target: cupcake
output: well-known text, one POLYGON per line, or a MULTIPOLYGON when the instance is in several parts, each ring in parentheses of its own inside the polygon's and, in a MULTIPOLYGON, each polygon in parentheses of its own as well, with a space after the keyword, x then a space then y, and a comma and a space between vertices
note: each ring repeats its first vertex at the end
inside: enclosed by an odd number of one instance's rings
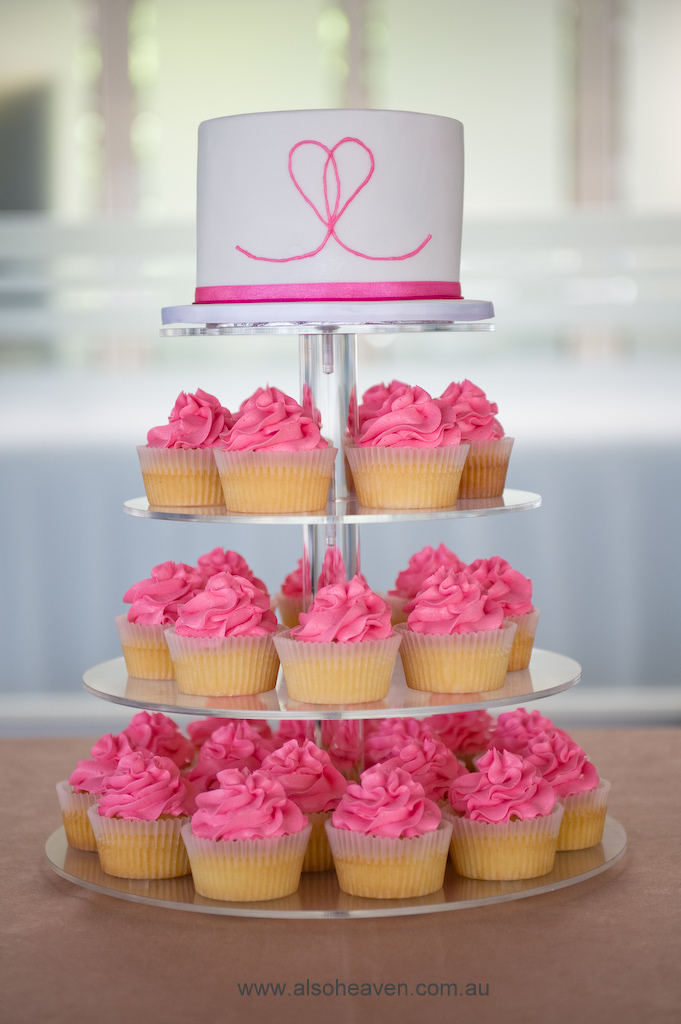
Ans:
POLYGON ((458 383, 453 381, 440 397, 440 401, 450 409, 461 432, 461 442, 470 446, 460 483, 459 497, 464 499, 500 497, 503 493, 514 438, 504 436, 503 428, 496 418, 498 406, 487 399, 484 391, 468 380, 458 383))
POLYGON ((441 543, 436 549, 429 545, 410 557, 407 568, 398 573, 394 588, 388 591, 387 597, 392 609, 392 619, 393 625, 407 620, 407 615, 404 611, 404 605, 415 597, 423 585, 424 581, 442 566, 459 571, 466 569, 466 564, 459 559, 457 555, 441 543))
POLYGON ((280 657, 289 695, 292 700, 324 704, 363 703, 379 700, 387 696, 400 640, 391 627, 389 607, 358 575, 349 581, 332 584, 319 590, 307 612, 301 613, 298 626, 275 637, 274 642, 280 657))
POLYGON ((596 770, 584 751, 564 731, 557 729, 549 733, 540 733, 530 739, 526 749, 526 760, 535 765, 546 782, 550 784, 564 809, 564 813, 558 838, 558 852, 587 849, 599 844, 602 840, 610 788, 610 783, 600 779, 596 770))
POLYGON ((143 711, 135 715, 123 732, 133 750, 146 750, 153 754, 169 758, 181 769, 185 768, 193 762, 195 754, 194 744, 189 738, 185 737, 175 722, 163 713, 151 713, 143 711))
POLYGON ((70 846, 80 850, 92 852, 97 850, 96 841, 88 815, 89 808, 94 806, 103 790, 104 780, 116 770, 121 755, 133 752, 128 737, 123 733, 116 735, 108 734, 100 738, 91 749, 91 759, 80 760, 67 780, 60 781, 57 785, 57 792, 67 841, 70 846))
POLYGON ((327 752, 334 767, 339 770, 344 777, 357 781, 363 766, 361 762, 362 754, 361 728, 362 723, 356 720, 348 719, 338 720, 329 719, 321 721, 321 740, 323 749, 327 752))
POLYGON ((463 774, 451 784, 449 795, 452 812, 449 816, 453 826, 451 838, 451 856, 457 873, 469 878, 492 880, 515 880, 537 877, 548 873, 553 869, 563 808, 556 800, 552 787, 542 777, 535 765, 508 751, 489 750, 477 761, 477 772, 463 774))
POLYGON ((280 782, 286 794, 307 817, 312 829, 302 868, 303 872, 327 871, 333 867, 333 860, 326 835, 325 824, 347 788, 347 779, 332 765, 329 754, 307 739, 301 744, 292 739, 265 758, 261 767, 280 782))
POLYGON ((280 723, 274 736, 275 747, 281 747, 292 739, 301 744, 308 740, 314 741, 315 737, 315 724, 314 720, 302 720, 284 719, 280 723))
POLYGON ((220 447, 215 449, 215 459, 221 481, 225 504, 230 511, 253 514, 279 514, 317 511, 326 507, 336 452, 321 435, 319 426, 303 407, 292 398, 275 388, 259 389, 241 405, 233 425, 220 440, 220 447))
POLYGON ((172 659, 179 692, 193 695, 230 696, 255 694, 275 688, 279 662, 272 638, 277 630, 276 618, 270 607, 268 597, 248 579, 223 572, 208 578, 205 589, 181 607, 175 626, 165 632, 172 659))
POLYGON ((367 419, 355 437, 349 439, 346 445, 346 456, 350 467, 359 504, 366 507, 385 509, 434 509, 455 505, 468 446, 461 443, 460 429, 447 414, 447 408, 421 388, 402 385, 391 392, 376 413, 367 419))
POLYGON ((220 572, 227 572, 233 575, 241 576, 249 580, 260 590, 269 597, 267 586, 262 580, 255 576, 245 559, 237 552, 219 547, 216 547, 209 552, 199 557, 197 561, 197 569, 203 580, 204 585, 210 577, 220 572))
POLYGON ((209 717, 192 721, 187 727, 187 733, 198 753, 204 744, 218 728, 244 721, 257 733, 260 738, 268 743, 274 743, 272 730, 267 721, 250 719, 238 719, 216 716, 209 717))
POLYGON ((453 752, 456 758, 464 763, 469 770, 473 770, 475 759, 486 750, 496 722, 489 713, 483 710, 428 716, 422 723, 429 728, 437 738, 453 752))
POLYGON ((136 678, 169 680, 174 678, 174 671, 165 636, 165 629, 175 622, 180 606, 196 594, 203 586, 203 579, 195 568, 186 564, 169 561, 153 567, 150 578, 137 582, 126 591, 122 601, 131 605, 127 614, 118 616, 115 621, 117 627, 128 674, 136 678))
POLYGON ((295 892, 299 886, 304 855, 312 827, 297 806, 286 795, 281 783, 262 770, 248 774, 235 769, 228 769, 218 774, 218 787, 198 795, 196 813, 182 831, 190 861, 195 888, 200 895, 216 900, 242 902, 277 899, 295 892))
POLYGON ((170 507, 192 507, 221 505, 224 499, 213 455, 213 447, 232 421, 229 410, 221 406, 217 398, 199 389, 195 394, 180 393, 170 414, 168 424, 152 428, 147 434, 147 445, 137 447, 148 503, 152 505, 170 507))
POLYGON ((189 864, 180 831, 195 809, 193 787, 181 776, 179 768, 168 758, 152 754, 148 751, 138 750, 122 756, 115 771, 104 779, 103 791, 96 806, 89 808, 88 815, 95 835, 101 868, 106 873, 121 878, 152 879, 178 877, 189 873, 189 864))
POLYGON ((479 559, 470 564, 468 571, 483 585, 489 596, 501 604, 505 621, 515 623, 517 628, 509 661, 508 671, 524 670, 529 667, 539 616, 539 611, 532 606, 532 582, 515 569, 504 559, 496 556, 488 559, 479 559))
POLYGON ((412 689, 433 692, 464 693, 482 692, 501 688, 505 682, 509 656, 516 627, 512 624, 504 625, 501 606, 487 595, 479 583, 466 572, 456 572, 443 566, 424 581, 423 588, 415 598, 405 606, 408 616, 407 622, 395 627, 403 639, 400 651, 407 684, 412 689))
POLYGON ((196 764, 186 776, 201 793, 218 786, 217 776, 222 771, 229 769, 253 771, 258 770, 274 748, 273 742, 262 738, 244 719, 229 722, 214 730, 201 747, 196 764))
POLYGON ((340 888, 349 895, 380 899, 408 898, 428 895, 442 888, 452 825, 444 820, 437 805, 426 797, 422 785, 403 769, 377 765, 363 772, 359 783, 350 783, 326 827, 340 888))

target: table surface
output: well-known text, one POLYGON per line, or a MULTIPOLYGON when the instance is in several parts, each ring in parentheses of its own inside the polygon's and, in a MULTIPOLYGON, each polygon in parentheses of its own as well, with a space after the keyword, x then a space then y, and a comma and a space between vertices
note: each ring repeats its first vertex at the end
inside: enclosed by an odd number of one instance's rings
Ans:
POLYGON ((607 872, 572 887, 513 902, 442 913, 396 918, 302 921, 216 917, 127 902, 87 890, 62 879, 47 865, 44 841, 61 823, 54 785, 88 754, 94 739, 3 740, 0 745, 1 776, 11 782, 2 789, 3 821, 0 868, 4 897, 0 946, 1 1018, 8 1023, 120 1024, 122 1013, 155 1023, 290 1021, 321 1012, 326 1022, 434 1021, 573 1024, 661 1024, 680 1020, 679 868, 681 729, 580 729, 572 733, 613 787, 609 811, 626 829, 629 847, 622 860, 607 872), (245 994, 244 985, 285 984, 285 994, 245 994))

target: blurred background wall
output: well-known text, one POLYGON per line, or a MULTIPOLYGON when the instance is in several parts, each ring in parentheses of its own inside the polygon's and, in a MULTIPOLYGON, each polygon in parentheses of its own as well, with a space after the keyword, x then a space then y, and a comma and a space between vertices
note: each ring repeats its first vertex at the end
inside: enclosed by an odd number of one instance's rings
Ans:
POLYGON ((134 449, 152 425, 164 422, 179 390, 208 389, 230 407, 265 382, 298 393, 297 339, 282 337, 251 339, 159 339, 159 307, 190 302, 193 294, 196 136, 200 120, 256 110, 344 106, 417 110, 459 118, 465 125, 466 177, 462 275, 464 295, 495 302, 494 334, 369 336, 360 342, 360 390, 396 376, 438 393, 453 379, 471 378, 498 404, 505 431, 517 438, 507 484, 543 494, 541 510, 432 528, 423 523, 362 529, 362 568, 374 587, 387 590, 414 550, 443 541, 465 559, 500 554, 533 580, 541 618, 538 644, 580 660, 584 682, 564 700, 573 715, 640 721, 681 719, 675 630, 681 561, 676 521, 681 495, 681 275, 681 4, 674 0, 220 0, 0 0, 0 430, 2 575, 0 712, 7 732, 86 728, 103 709, 80 688, 83 669, 120 654, 113 621, 126 588, 166 558, 190 562, 217 544, 240 550, 273 592, 301 554, 298 528, 234 528, 134 521, 122 513, 122 502, 143 492, 134 449))

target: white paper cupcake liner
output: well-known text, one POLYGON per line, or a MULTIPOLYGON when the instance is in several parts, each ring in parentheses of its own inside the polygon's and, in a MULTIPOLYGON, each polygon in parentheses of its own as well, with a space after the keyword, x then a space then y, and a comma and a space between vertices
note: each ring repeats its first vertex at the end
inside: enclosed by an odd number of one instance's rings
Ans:
POLYGON ((275 636, 274 643, 279 655, 290 699, 307 703, 328 704, 363 703, 381 700, 387 696, 401 637, 395 633, 383 640, 369 640, 352 643, 322 643, 301 641, 293 638, 286 631, 275 636))
POLYGON ((97 847, 95 837, 88 816, 88 809, 95 805, 98 798, 96 794, 75 792, 67 780, 58 782, 56 787, 63 823, 68 844, 77 849, 90 852, 96 851, 97 847))
POLYGON ((189 873, 189 864, 181 833, 182 826, 188 822, 188 816, 163 818, 153 821, 134 821, 113 817, 100 817, 97 805, 88 810, 88 815, 96 840, 102 871, 117 877, 145 879, 178 877, 189 873))
POLYGON ((558 848, 559 852, 586 849, 598 845, 602 839, 611 784, 608 780, 601 779, 597 788, 593 790, 568 796, 558 798, 565 810, 558 839, 558 848))
POLYGON ((508 672, 526 670, 529 666, 540 614, 539 610, 535 609, 533 611, 519 615, 505 616, 504 623, 515 623, 517 627, 509 660, 508 672))
POLYGON ((461 479, 459 495, 461 499, 481 498, 485 499, 502 496, 514 439, 505 436, 499 439, 483 442, 472 442, 461 479))
POLYGON ((275 633, 258 636, 206 637, 179 636, 173 627, 167 628, 165 634, 173 663, 178 689, 181 693, 206 696, 235 696, 250 695, 269 691, 275 688, 279 664, 279 658, 273 640, 286 627, 280 626, 275 633))
POLYGON ((217 448, 213 452, 221 482, 225 505, 229 511, 252 514, 279 514, 317 511, 326 507, 337 449, 329 448, 290 452, 256 451, 227 451, 217 448))
POLYGON ((370 898, 406 898, 425 895, 437 891, 443 885, 452 828, 451 823, 443 818, 436 830, 417 837, 405 838, 388 838, 365 835, 334 827, 330 821, 325 825, 341 890, 352 895, 370 898))
POLYGON ((455 445, 432 448, 419 448, 371 446, 358 447, 352 442, 348 442, 345 451, 351 470, 359 504, 365 507, 386 509, 441 508, 456 505, 460 481, 468 451, 468 445, 455 445))
POLYGON ((138 678, 149 679, 172 680, 174 676, 172 661, 165 637, 167 625, 143 625, 129 622, 124 614, 116 617, 115 621, 118 631, 128 675, 138 678))
POLYGON ((271 900, 289 895, 298 889, 305 852, 313 826, 309 822, 300 832, 289 835, 247 840, 213 840, 195 836, 189 823, 183 827, 182 834, 189 857, 195 888, 200 895, 217 900, 235 902, 271 900))
POLYGON ((400 652, 407 684, 411 689, 430 692, 473 693, 498 689, 504 686, 513 639, 517 628, 513 622, 498 629, 451 635, 422 634, 411 631, 406 624, 399 624, 395 627, 402 640, 400 652))
POLYGON ((514 821, 498 824, 491 824, 458 816, 445 810, 444 815, 453 825, 450 848, 452 860, 457 873, 469 878, 497 880, 513 880, 538 877, 551 871, 554 865, 559 830, 564 810, 559 802, 550 814, 525 821, 514 821))
POLYGON ((148 502, 152 505, 166 507, 186 506, 190 507, 223 505, 223 496, 212 448, 194 449, 170 448, 157 448, 142 444, 137 450, 148 502))

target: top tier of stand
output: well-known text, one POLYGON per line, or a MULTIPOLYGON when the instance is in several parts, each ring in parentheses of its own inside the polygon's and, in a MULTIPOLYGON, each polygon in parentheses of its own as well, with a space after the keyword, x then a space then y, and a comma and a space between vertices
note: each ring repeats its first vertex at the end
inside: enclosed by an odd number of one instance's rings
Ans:
POLYGON ((493 304, 487 300, 418 300, 387 302, 316 302, 197 304, 162 308, 162 323, 161 336, 190 336, 270 334, 338 334, 492 331, 494 327, 488 320, 494 316, 493 304))

